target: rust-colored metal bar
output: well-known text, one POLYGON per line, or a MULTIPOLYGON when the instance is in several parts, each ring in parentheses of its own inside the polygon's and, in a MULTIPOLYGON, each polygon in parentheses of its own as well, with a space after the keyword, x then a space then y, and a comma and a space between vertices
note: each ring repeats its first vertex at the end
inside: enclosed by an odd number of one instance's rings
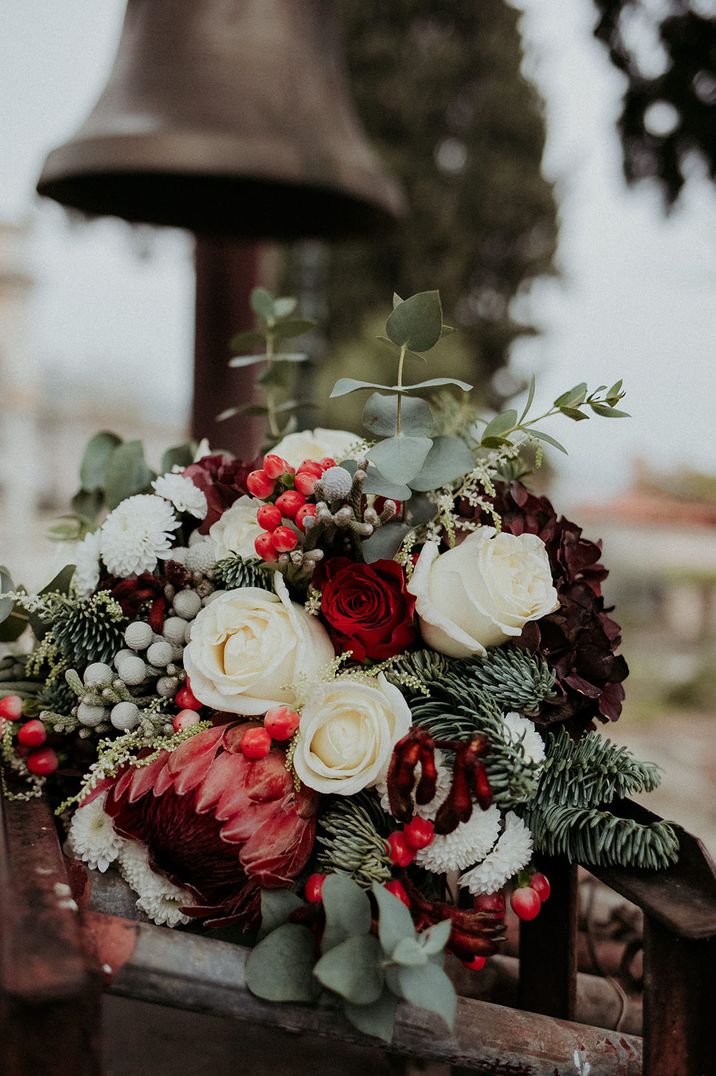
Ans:
POLYGON ((207 437, 212 448, 228 449, 241 459, 252 460, 258 452, 262 436, 262 419, 257 416, 239 416, 219 424, 215 419, 225 408, 253 402, 255 389, 255 367, 233 369, 227 365, 231 355, 230 340, 239 332, 253 327, 254 319, 249 303, 251 290, 258 283, 260 252, 259 244, 219 238, 197 236, 195 249, 196 283, 194 384, 191 424, 192 434, 196 439, 207 437))
POLYGON ((678 937, 654 919, 646 916, 644 928, 644 1071, 647 1076, 699 1076, 716 1071, 716 1022, 714 1018, 713 962, 716 945, 714 940, 692 940, 678 937))
POLYGON ((100 986, 86 958, 75 901, 72 895, 52 816, 44 800, 10 801, 0 795, 0 1050, 0 1071, 6 1076, 95 1076, 99 1073, 98 1046, 100 986))
POLYGON ((532 1012, 567 1019, 574 1019, 576 1008, 577 984, 577 868, 562 858, 536 857, 537 868, 544 872, 551 881, 551 895, 543 905, 537 918, 520 924, 520 967, 519 1006, 532 1012))

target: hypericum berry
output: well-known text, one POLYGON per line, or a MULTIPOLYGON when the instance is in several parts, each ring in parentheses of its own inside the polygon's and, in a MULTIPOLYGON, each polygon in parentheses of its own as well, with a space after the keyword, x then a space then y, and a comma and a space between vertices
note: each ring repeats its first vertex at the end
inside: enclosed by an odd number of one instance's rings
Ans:
POLYGON ((529 886, 538 894, 541 903, 547 900, 550 894, 551 888, 548 878, 540 872, 535 872, 530 879, 529 886))
POLYGON ((246 481, 247 488, 252 495, 260 499, 266 499, 272 495, 275 489, 275 483, 263 469, 258 469, 248 474, 246 481))
POLYGON ((305 523, 306 518, 311 516, 315 521, 316 511, 316 504, 304 504, 297 512, 295 518, 296 525, 304 532, 306 528, 305 523))
POLYGON ((470 961, 463 961, 464 966, 470 970, 479 971, 485 967, 487 961, 485 956, 476 956, 470 961))
POLYGON ((22 699, 16 694, 7 695, 0 699, 0 718, 4 718, 10 721, 17 721, 21 719, 23 715, 23 708, 22 699))
POLYGON ((273 535, 277 532, 275 530, 259 534, 254 541, 254 547, 258 555, 265 561, 272 561, 276 559, 276 548, 273 541, 273 535))
POLYGON ((297 469, 296 474, 302 473, 313 474, 316 478, 320 478, 324 469, 318 461, 312 460, 304 460, 297 469))
POLYGON ((304 506, 306 500, 305 495, 294 489, 285 491, 276 500, 275 505, 281 512, 283 516, 293 520, 300 508, 304 506))
POLYGON ((476 910, 492 912, 504 917, 506 909, 506 901, 503 891, 497 891, 490 894, 481 894, 475 897, 473 906, 476 910))
POLYGON ((434 837, 434 824, 429 820, 418 817, 415 817, 403 827, 403 834, 408 845, 412 849, 416 851, 426 847, 431 843, 434 837))
POLYGON ((319 873, 315 873, 310 875, 305 884, 304 894, 306 899, 309 903, 321 903, 322 899, 322 890, 326 875, 319 873))
POLYGON ((196 724, 201 720, 195 710, 189 709, 182 709, 174 718, 172 724, 175 732, 179 733, 196 724))
POLYGON ((188 683, 178 690, 174 698, 175 702, 180 708, 195 711, 201 710, 202 704, 194 695, 188 683))
POLYGON ((289 465, 285 459, 275 454, 269 454, 264 458, 263 465, 263 471, 267 474, 270 479, 276 479, 285 474, 294 474, 294 468, 289 465))
POLYGON ((393 880, 384 884, 384 888, 394 896, 398 898, 407 908, 411 907, 410 899, 403 885, 398 880, 393 880))
POLYGON ((57 770, 58 766, 58 760, 55 752, 50 748, 46 747, 29 754, 26 760, 26 764, 29 771, 38 776, 49 776, 57 770))
POLYGON ((257 521, 262 528, 267 531, 272 531, 281 524, 283 516, 281 508, 273 504, 264 504, 257 510, 257 521))
POLYGON ((511 907, 519 919, 529 921, 535 918, 540 911, 541 903, 540 899, 536 891, 529 886, 524 886, 514 890, 510 899, 511 907))
POLYGON ((336 460, 330 457, 323 457, 319 462, 322 472, 332 467, 338 466, 336 460))
POLYGON ((296 548, 298 541, 298 537, 295 531, 283 525, 276 528, 271 535, 271 540, 276 551, 280 553, 289 552, 296 548))
POLYGON ((21 726, 18 732, 18 742, 24 746, 32 748, 41 746, 45 741, 47 737, 46 731, 42 722, 36 718, 27 722, 21 726))
POLYGON ((305 496, 311 495, 314 491, 316 482, 320 476, 317 476, 309 472, 298 471, 294 478, 294 489, 305 496))
POLYGON ((405 836, 402 832, 398 831, 393 833, 388 837, 389 851, 391 862, 395 865, 401 867, 406 867, 413 861, 415 853, 413 849, 409 846, 405 836))
POLYGON ((285 705, 269 710, 264 717, 264 727, 272 739, 278 741, 284 741, 290 739, 299 727, 300 717, 297 711, 289 706, 285 705))
POLYGON ((258 760, 264 758, 269 754, 271 747, 271 737, 265 728, 257 726, 248 728, 244 733, 240 745, 241 751, 246 758, 250 760, 258 760))

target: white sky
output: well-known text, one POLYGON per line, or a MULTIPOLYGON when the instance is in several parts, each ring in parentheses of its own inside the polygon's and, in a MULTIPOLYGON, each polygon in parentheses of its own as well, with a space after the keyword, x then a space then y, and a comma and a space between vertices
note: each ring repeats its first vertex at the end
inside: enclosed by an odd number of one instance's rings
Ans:
MULTIPOLYGON (((638 455, 668 469, 685 463, 716 471, 716 438, 713 433, 712 402, 716 397, 716 365, 714 361, 716 261, 716 193, 696 176, 679 208, 665 220, 656 190, 625 191, 620 170, 620 153, 614 127, 622 81, 590 34, 594 16, 589 0, 520 0, 530 52, 529 67, 547 100, 548 136, 545 170, 558 184, 562 226, 559 260, 563 279, 536 285, 525 309, 545 332, 515 348, 514 368, 538 373, 538 399, 547 401, 582 379, 594 384, 625 378, 631 421, 555 422, 551 429, 571 449, 568 461, 557 460, 566 495, 603 494, 627 483, 630 460, 638 455)), ((160 402, 165 413, 183 414, 188 404, 192 345, 193 285, 189 241, 182 233, 168 231, 149 242, 150 257, 137 259, 138 239, 129 228, 110 221, 69 229, 59 208, 33 196, 34 184, 47 150, 66 139, 83 119, 105 81, 121 23, 123 0, 68 0, 58 5, 42 0, 4 0, 0 24, 0 220, 19 221, 35 216, 31 261, 39 284, 33 304, 32 348, 40 364, 96 371, 109 388, 142 385, 144 398, 160 402)))

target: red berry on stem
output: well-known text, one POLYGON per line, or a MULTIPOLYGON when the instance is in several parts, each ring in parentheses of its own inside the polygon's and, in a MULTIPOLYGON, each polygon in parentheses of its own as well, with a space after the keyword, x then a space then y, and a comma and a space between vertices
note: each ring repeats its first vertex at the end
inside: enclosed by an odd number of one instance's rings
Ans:
POLYGON ((175 732, 181 732, 198 723, 201 719, 194 709, 183 709, 175 716, 172 723, 175 732))
POLYGON ((202 704, 194 695, 188 683, 181 687, 177 692, 174 698, 175 703, 181 708, 196 711, 201 710, 202 704))
POLYGON ((46 731, 42 722, 37 719, 32 719, 20 727, 18 734, 18 740, 21 745, 28 747, 39 747, 46 741, 46 731))
POLYGON ((16 694, 7 695, 0 699, 0 718, 4 718, 10 721, 16 721, 22 719, 22 699, 16 694))
POLYGON ((277 498, 275 504, 276 508, 279 509, 283 516, 293 520, 300 508, 304 506, 306 499, 304 495, 295 489, 286 491, 277 498))
POLYGON ((475 897, 473 906, 476 910, 493 912, 503 917, 506 910, 506 902, 504 894, 501 890, 490 894, 481 894, 475 897))
POLYGON ((322 890, 326 875, 319 873, 315 873, 310 875, 305 884, 304 892, 306 900, 310 903, 321 903, 322 899, 322 890))
POLYGON ((240 747, 243 754, 248 760, 258 760, 264 758, 269 754, 271 747, 271 738, 266 729, 262 727, 255 726, 247 729, 241 740, 240 747))
POLYGON ((273 494, 275 487, 275 483, 262 468, 249 473, 246 480, 247 488, 252 495, 260 499, 266 499, 273 494))
POLYGON ((55 751, 46 747, 29 754, 26 760, 26 764, 29 771, 38 776, 48 776, 56 771, 58 767, 58 761, 55 751))
POLYGON ((519 919, 529 921, 535 918, 540 911, 541 903, 540 899, 536 891, 529 886, 524 886, 514 890, 511 896, 510 902, 513 910, 519 919))
POLYGON ((303 531, 305 531, 305 521, 308 516, 315 519, 316 513, 316 504, 304 504, 297 512, 295 518, 296 525, 303 531))
POLYGON ((548 899, 551 889, 550 883, 547 877, 539 872, 535 872, 530 879, 529 885, 537 894, 542 902, 548 899))
POLYGON ((264 718, 264 727, 274 741, 284 741, 290 739, 299 727, 300 717, 297 711, 288 706, 281 706, 268 711, 264 718))
POLYGON ((270 479, 276 479, 285 474, 294 474, 294 468, 289 465, 285 459, 275 454, 269 454, 264 458, 263 465, 263 471, 267 474, 270 479))
POLYGON ((391 862, 395 865, 401 867, 406 867, 414 860, 414 850, 409 846, 403 833, 397 830, 388 837, 389 851, 391 862))
POLYGON ((314 475, 317 478, 322 477, 323 469, 320 463, 314 460, 304 460, 297 469, 297 473, 305 473, 314 475))
POLYGON ((403 903, 406 907, 411 908, 410 900, 404 887, 398 880, 393 880, 384 884, 384 888, 403 903))
POLYGON ((414 850, 418 850, 426 847, 432 842, 434 835, 434 824, 429 820, 418 817, 416 817, 403 827, 403 833, 406 841, 409 847, 414 850))
POLYGON ((463 961, 464 966, 470 970, 479 971, 483 969, 487 961, 485 956, 476 956, 470 961, 463 961))
POLYGON ((311 473, 299 471, 295 476, 294 483, 295 490, 307 497, 314 492, 315 485, 318 477, 311 473))
POLYGON ((272 533, 271 537, 273 545, 276 551, 280 553, 285 552, 289 552, 296 548, 298 541, 298 537, 295 531, 283 525, 276 528, 272 533))
POLYGON ((269 532, 265 532, 258 535, 254 542, 254 546, 257 553, 264 561, 271 561, 276 559, 276 548, 273 540, 276 530, 269 532))
POLYGON ((336 460, 330 457, 324 457, 318 462, 323 472, 324 471, 330 468, 337 466, 336 460))
POLYGON ((272 504, 264 504, 257 510, 257 520, 260 526, 267 531, 272 531, 282 522, 282 512, 280 508, 272 504))

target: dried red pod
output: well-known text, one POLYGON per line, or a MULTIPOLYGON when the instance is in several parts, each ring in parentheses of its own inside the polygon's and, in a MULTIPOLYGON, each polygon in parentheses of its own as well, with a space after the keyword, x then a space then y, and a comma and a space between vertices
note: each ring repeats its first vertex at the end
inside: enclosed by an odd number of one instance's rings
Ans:
POLYGON ((415 772, 424 745, 433 742, 428 733, 418 727, 413 727, 407 735, 397 743, 393 751, 388 773, 387 782, 391 812, 398 821, 407 822, 412 818, 413 812, 412 792, 415 784, 415 772))
POLYGON ((420 806, 431 802, 435 796, 437 787, 437 769, 435 761, 435 749, 434 744, 422 743, 420 753, 421 774, 415 794, 416 801, 420 806))
POLYGON ((484 765, 477 761, 474 771, 474 790, 479 806, 484 810, 491 806, 493 797, 484 765))

